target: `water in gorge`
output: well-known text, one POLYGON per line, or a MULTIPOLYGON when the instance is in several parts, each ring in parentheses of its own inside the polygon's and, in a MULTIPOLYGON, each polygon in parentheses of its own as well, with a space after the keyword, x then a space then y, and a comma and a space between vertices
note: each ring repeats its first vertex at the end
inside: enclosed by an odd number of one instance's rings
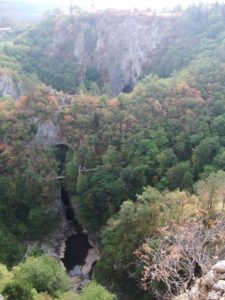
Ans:
MULTIPOLYGON (((61 259, 66 269, 71 276, 82 275, 87 275, 91 269, 93 261, 90 267, 85 269, 87 274, 81 271, 84 265, 87 258, 88 254, 94 248, 90 244, 88 240, 88 235, 82 231, 84 230, 76 218, 76 217, 71 201, 69 193, 66 189, 63 183, 63 179, 60 179, 61 196, 61 200, 63 205, 65 218, 69 222, 74 226, 74 234, 70 235, 67 239, 65 243, 65 248, 64 257, 61 259)), ((61 176, 65 167, 66 154, 69 149, 68 145, 61 144, 55 145, 55 152, 56 158, 58 162, 59 168, 58 175, 61 176)))

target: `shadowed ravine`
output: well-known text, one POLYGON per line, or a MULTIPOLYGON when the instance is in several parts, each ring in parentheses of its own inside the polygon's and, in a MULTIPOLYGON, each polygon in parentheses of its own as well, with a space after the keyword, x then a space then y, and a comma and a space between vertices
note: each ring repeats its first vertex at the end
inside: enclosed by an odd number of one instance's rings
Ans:
MULTIPOLYGON (((84 263, 89 251, 92 247, 88 240, 88 235, 84 233, 82 227, 76 218, 70 197, 68 192, 63 184, 63 180, 60 178, 61 194, 61 199, 64 209, 65 217, 68 222, 72 222, 74 229, 74 234, 70 235, 67 239, 65 243, 66 247, 65 248, 64 257, 62 261, 67 271, 73 276, 80 275, 81 271, 81 267, 84 263)), ((55 153, 59 166, 59 176, 61 176, 65 166, 66 154, 69 149, 67 145, 61 144, 55 145, 55 153)))

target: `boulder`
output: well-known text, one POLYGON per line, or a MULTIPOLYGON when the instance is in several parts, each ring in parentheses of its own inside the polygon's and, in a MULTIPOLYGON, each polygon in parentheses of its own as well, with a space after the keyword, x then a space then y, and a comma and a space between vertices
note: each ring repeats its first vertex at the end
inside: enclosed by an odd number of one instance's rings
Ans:
POLYGON ((188 296, 190 300, 199 300, 200 298, 200 291, 198 286, 197 285, 195 286, 188 292, 188 296))
POLYGON ((216 263, 217 264, 213 266, 212 269, 214 271, 220 273, 225 273, 225 260, 221 261, 220 261, 216 263))
POLYGON ((225 292, 225 281, 224 280, 220 280, 215 284, 213 286, 214 291, 215 290, 219 290, 223 292, 225 292))
POLYGON ((220 296, 214 291, 213 291, 209 293, 208 296, 207 300, 220 300, 220 296))
POLYGON ((216 279, 216 275, 212 270, 205 276, 204 276, 203 280, 203 284, 207 285, 209 287, 213 286, 216 282, 217 278, 216 279))

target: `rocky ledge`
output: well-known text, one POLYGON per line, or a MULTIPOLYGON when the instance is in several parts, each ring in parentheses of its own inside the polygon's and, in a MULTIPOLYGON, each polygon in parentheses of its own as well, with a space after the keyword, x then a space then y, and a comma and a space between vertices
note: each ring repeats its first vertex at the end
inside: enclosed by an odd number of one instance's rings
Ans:
POLYGON ((214 265, 209 273, 203 277, 197 280, 195 284, 190 291, 179 296, 173 299, 176 300, 225 300, 225 260, 222 261, 220 261, 215 265, 214 265))

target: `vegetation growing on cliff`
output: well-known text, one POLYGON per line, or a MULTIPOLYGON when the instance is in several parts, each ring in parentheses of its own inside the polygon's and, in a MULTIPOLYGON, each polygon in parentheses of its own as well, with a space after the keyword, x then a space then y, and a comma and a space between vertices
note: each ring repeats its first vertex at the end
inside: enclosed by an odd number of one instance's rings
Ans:
MULTIPOLYGON (((168 47, 153 69, 154 73, 145 77, 130 94, 121 94, 111 99, 97 71, 91 68, 84 76, 84 85, 80 87, 79 66, 67 56, 62 62, 55 57, 48 61, 41 53, 52 41, 54 29, 60 30, 70 25, 70 20, 61 16, 48 17, 42 24, 13 42, 4 46, 0 67, 9 69, 15 76, 25 71, 36 73, 45 83, 74 94, 69 96, 44 86, 14 102, 10 97, 1 97, 0 105, 0 262, 11 268, 23 258, 25 251, 25 241, 33 239, 41 240, 53 230, 58 218, 55 199, 59 186, 56 180, 58 169, 52 145, 60 140, 67 144, 69 148, 66 160, 63 182, 75 201, 79 220, 85 228, 97 234, 101 257, 94 270, 94 278, 122 299, 148 299, 158 293, 159 297, 174 294, 190 285, 197 276, 204 273, 201 249, 184 261, 184 244, 189 250, 189 245, 200 233, 205 236, 214 232, 214 239, 206 243, 207 265, 208 270, 214 262, 213 254, 207 251, 215 249, 216 255, 223 255, 224 229, 223 225, 225 168, 225 108, 224 5, 216 5, 211 8, 195 7, 185 11, 177 24, 183 23, 175 38, 173 45, 168 47), (48 142, 48 133, 40 133, 50 122, 57 136, 48 142), (168 269, 164 268, 158 259, 164 257, 164 251, 169 251, 165 257, 168 269), (181 276, 182 281, 177 284, 170 272, 177 272, 175 279, 181 276), (176 254, 176 269, 171 258, 176 254), (195 273, 197 264, 201 270, 195 273), (191 237, 191 228, 196 229, 191 237), (196 226, 190 228, 190 221, 196 226), (184 273, 184 266, 190 268, 184 273), (179 234, 174 238, 175 229, 179 234), (222 234, 216 235, 215 230, 222 234)), ((94 282, 79 295, 69 293, 66 277, 52 259, 46 257, 28 258, 11 271, 2 266, 3 282, 0 277, 0 292, 13 299, 15 293, 21 293, 21 299, 52 299, 91 299, 89 293, 98 299, 111 300, 115 297, 94 282), (42 287, 31 279, 36 276, 44 279, 42 287), (54 281, 56 270, 62 280, 54 281), (21 280, 27 281, 27 286, 21 280)), ((70 47, 72 33, 68 41, 70 47)))

